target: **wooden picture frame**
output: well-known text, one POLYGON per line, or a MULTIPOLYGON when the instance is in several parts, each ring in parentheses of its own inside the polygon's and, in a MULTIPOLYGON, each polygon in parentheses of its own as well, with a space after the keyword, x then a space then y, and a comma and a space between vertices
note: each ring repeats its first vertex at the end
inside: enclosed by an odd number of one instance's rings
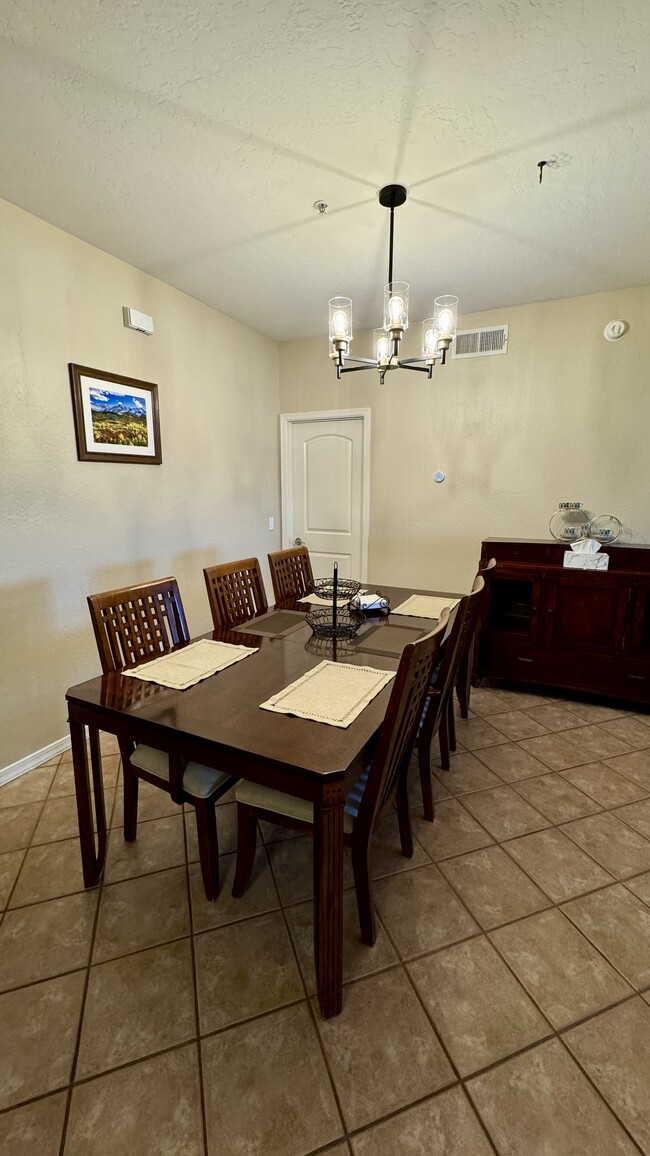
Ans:
POLYGON ((69 367, 78 461, 161 464, 162 460, 157 384, 147 382, 70 363, 69 367))

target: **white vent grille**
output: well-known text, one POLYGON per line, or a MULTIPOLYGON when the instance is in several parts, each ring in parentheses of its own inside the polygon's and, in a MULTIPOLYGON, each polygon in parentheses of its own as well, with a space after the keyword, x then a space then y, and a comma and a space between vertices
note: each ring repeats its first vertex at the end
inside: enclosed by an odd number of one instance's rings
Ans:
POLYGON ((457 358, 488 356, 507 353, 508 340, 508 324, 498 327, 477 329, 469 331, 459 331, 452 345, 452 357, 457 358))

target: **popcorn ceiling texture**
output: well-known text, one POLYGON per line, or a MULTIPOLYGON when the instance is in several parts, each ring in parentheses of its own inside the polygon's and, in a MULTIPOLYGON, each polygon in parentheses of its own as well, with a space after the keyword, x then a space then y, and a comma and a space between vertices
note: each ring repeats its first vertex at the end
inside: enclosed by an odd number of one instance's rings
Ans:
POLYGON ((111 2, 16 0, 0 14, 0 99, 7 113, 0 124, 0 195, 257 329, 283 339, 322 334, 326 321, 325 302, 338 291, 353 296, 357 328, 377 323, 385 274, 387 219, 375 200, 378 187, 395 179, 410 187, 410 199, 396 219, 396 275, 411 282, 413 317, 428 316, 436 292, 456 292, 465 313, 646 283, 650 261, 646 190, 649 144, 650 9, 646 0, 525 0, 409 0, 272 0, 111 2), (537 161, 555 155, 563 162, 538 185, 537 161), (319 197, 331 206, 322 218, 311 206, 319 197))

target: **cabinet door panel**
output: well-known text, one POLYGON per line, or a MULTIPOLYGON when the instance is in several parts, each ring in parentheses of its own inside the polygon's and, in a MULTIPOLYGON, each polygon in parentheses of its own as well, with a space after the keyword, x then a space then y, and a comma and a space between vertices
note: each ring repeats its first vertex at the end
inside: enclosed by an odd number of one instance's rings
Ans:
POLYGON ((487 625, 490 632, 507 635, 514 635, 530 642, 536 640, 539 605, 541 594, 541 580, 540 576, 525 570, 501 571, 498 566, 489 582, 489 604, 487 616, 487 625))
POLYGON ((581 650, 592 650, 598 653, 620 654, 623 644, 624 626, 628 595, 627 587, 618 580, 607 579, 602 574, 586 574, 549 578, 547 586, 545 641, 549 647, 577 647, 581 650))
POLYGON ((629 653, 635 657, 650 658, 650 585, 637 585, 636 593, 633 622, 629 653))

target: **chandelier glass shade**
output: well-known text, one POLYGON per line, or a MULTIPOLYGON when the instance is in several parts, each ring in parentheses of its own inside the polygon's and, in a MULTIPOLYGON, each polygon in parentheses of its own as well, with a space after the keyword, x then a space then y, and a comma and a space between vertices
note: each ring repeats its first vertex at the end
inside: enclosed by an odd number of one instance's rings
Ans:
POLYGON ((389 256, 388 281, 384 288, 384 312, 383 327, 373 330, 373 358, 352 358, 349 351, 353 336, 352 301, 347 297, 333 297, 329 303, 329 339, 330 357, 335 362, 338 379, 344 373, 374 368, 379 371, 380 383, 384 384, 385 372, 400 368, 424 372, 431 378, 435 363, 445 364, 447 352, 456 336, 458 298, 448 295, 435 298, 433 316, 422 322, 421 356, 405 359, 399 357, 400 343, 409 325, 409 283, 393 279, 394 210, 406 202, 407 189, 400 185, 389 185, 380 190, 378 197, 380 204, 390 210, 389 256))

